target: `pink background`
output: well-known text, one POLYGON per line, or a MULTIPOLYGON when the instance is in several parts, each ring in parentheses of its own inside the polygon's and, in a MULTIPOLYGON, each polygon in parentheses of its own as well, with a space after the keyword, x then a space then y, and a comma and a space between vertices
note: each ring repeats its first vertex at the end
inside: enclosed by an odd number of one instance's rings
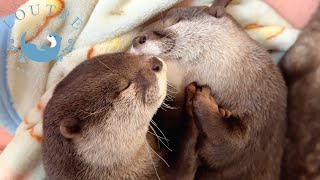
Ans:
POLYGON ((9 14, 13 12, 22 4, 28 0, 0 0, 0 16, 3 16, 9 14))
POLYGON ((12 136, 7 133, 0 127, 0 154, 5 147, 10 141, 12 138, 12 136))
POLYGON ((308 21, 310 17, 315 11, 319 2, 319 0, 264 0, 270 5, 289 22, 294 26, 297 28, 302 28, 308 21))
MULTIPOLYGON (((301 28, 305 25, 312 14, 316 9, 317 5, 319 2, 319 0, 265 0, 266 2, 276 10, 294 26, 294 27, 301 28)), ((15 11, 19 6, 25 2, 27 1, 25 0, 0 0, 0 17, 6 15, 7 15, 15 11)), ((0 129, 0 154, 8 142, 13 138, 1 128, 0 129)))
MULTIPOLYGON (((0 17, 6 15, 7 15, 13 12, 22 4, 28 0, 0 0, 0 17)), ((0 127, 0 154, 5 147, 10 141, 12 138, 12 136, 7 133, 4 129, 0 127)))

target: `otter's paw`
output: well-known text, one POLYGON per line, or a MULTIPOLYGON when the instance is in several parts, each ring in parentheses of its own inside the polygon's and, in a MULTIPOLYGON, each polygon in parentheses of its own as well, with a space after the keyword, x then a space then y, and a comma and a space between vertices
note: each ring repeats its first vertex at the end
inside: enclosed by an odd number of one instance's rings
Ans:
POLYGON ((222 117, 226 119, 231 117, 232 113, 228 110, 220 108, 219 107, 219 111, 222 117))
POLYGON ((211 89, 207 86, 201 86, 203 87, 198 87, 195 93, 193 100, 193 107, 196 108, 194 109, 199 111, 208 110, 214 112, 219 113, 219 109, 217 104, 214 98, 210 95, 211 91, 211 89))
POLYGON ((223 16, 225 13, 225 8, 222 6, 213 6, 209 8, 209 14, 217 18, 219 18, 223 17, 223 16))
POLYGON ((193 99, 197 89, 197 87, 196 83, 190 83, 185 90, 185 101, 186 101, 185 105, 186 117, 182 133, 182 139, 181 137, 179 148, 180 146, 180 152, 183 152, 184 156, 179 156, 182 158, 180 162, 190 162, 197 161, 196 148, 197 141, 199 133, 195 123, 195 118, 193 110, 193 99))
POLYGON ((195 94, 197 90, 197 86, 196 83, 192 83, 188 85, 185 90, 185 100, 187 107, 191 105, 192 105, 192 101, 195 94))
POLYGON ((194 118, 193 111, 193 98, 196 92, 197 88, 197 87, 196 83, 192 83, 188 85, 185 90, 185 105, 186 113, 188 117, 188 118, 192 118, 192 119, 194 118))

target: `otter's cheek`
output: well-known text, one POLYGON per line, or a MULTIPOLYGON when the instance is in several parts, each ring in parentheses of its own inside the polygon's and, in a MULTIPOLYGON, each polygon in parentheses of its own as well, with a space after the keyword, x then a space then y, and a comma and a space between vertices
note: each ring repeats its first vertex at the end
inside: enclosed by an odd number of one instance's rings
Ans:
POLYGON ((132 46, 131 50, 130 48, 130 53, 137 54, 153 55, 156 56, 161 54, 162 52, 161 48, 158 48, 160 47, 156 45, 156 43, 149 41, 148 41, 143 44, 141 44, 135 47, 132 46))
POLYGON ((140 54, 144 54, 138 50, 140 49, 134 48, 133 45, 129 51, 130 53, 138 55, 140 54))
POLYGON ((167 80, 169 84, 173 86, 177 89, 184 89, 184 77, 187 75, 186 68, 181 67, 184 66, 178 61, 172 60, 168 60, 167 62, 166 60, 167 68, 167 80))

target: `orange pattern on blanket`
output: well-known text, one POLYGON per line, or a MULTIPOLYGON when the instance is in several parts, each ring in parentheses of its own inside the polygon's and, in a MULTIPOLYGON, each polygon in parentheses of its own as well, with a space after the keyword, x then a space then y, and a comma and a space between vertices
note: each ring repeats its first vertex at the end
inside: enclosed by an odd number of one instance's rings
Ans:
POLYGON ((42 31, 47 25, 50 19, 55 17, 59 15, 63 10, 65 6, 64 1, 62 0, 54 0, 57 1, 59 5, 57 7, 57 11, 52 10, 51 15, 52 16, 46 16, 44 23, 43 23, 35 34, 35 35, 26 40, 26 43, 36 38, 42 31))
POLYGON ((37 142, 41 142, 42 140, 42 136, 38 135, 34 132, 34 128, 32 128, 29 132, 30 136, 36 140, 37 142))
POLYGON ((29 123, 28 117, 25 117, 23 121, 27 126, 29 123))
POLYGON ((262 26, 256 23, 252 23, 247 25, 243 28, 246 30, 249 30, 257 28, 262 27, 262 26))
POLYGON ((281 30, 272 35, 268 37, 267 36, 267 40, 268 40, 272 39, 276 37, 285 31, 285 27, 282 27, 281 30))
POLYGON ((87 59, 91 59, 92 55, 94 51, 94 46, 92 46, 88 51, 87 55, 87 59))
POLYGON ((42 102, 40 100, 37 104, 37 110, 42 111, 44 108, 44 106, 42 102))
POLYGON ((123 7, 127 5, 130 1, 131 0, 118 0, 117 3, 118 4, 116 4, 114 9, 110 11, 110 15, 115 16, 121 16, 124 12, 122 9, 123 7))

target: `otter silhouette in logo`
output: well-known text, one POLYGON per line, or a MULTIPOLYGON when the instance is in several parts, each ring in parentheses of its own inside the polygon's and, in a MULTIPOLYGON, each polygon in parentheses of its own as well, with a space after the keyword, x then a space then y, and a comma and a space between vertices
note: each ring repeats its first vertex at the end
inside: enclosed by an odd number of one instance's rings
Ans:
POLYGON ((52 42, 51 43, 51 46, 43 45, 39 50, 36 45, 29 42, 27 43, 25 43, 26 32, 25 31, 20 40, 21 48, 22 51, 25 56, 31 60, 38 62, 47 62, 52 60, 57 57, 58 54, 60 50, 61 41, 62 39, 58 34, 54 33, 47 36, 48 41, 52 42))

